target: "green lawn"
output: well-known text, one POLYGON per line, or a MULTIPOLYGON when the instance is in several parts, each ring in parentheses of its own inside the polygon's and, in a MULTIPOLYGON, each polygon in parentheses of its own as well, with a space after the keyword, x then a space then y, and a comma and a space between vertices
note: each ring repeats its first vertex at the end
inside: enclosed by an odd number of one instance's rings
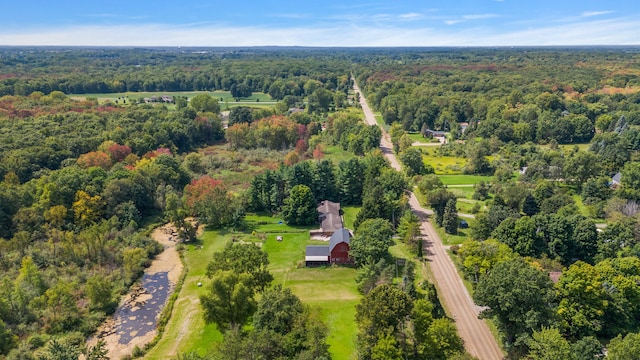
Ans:
POLYGON ((473 185, 480 182, 484 181, 486 183, 493 181, 493 176, 468 175, 458 174, 456 175, 440 175, 438 176, 444 185, 473 185))
POLYGON ((472 214, 472 209, 476 204, 480 204, 480 209, 486 209, 485 203, 483 201, 479 201, 466 199, 458 199, 457 204, 456 202, 457 211, 461 213, 472 214))
MULTIPOLYGON (((587 151, 591 144, 589 143, 584 143, 580 144, 562 144, 558 145, 558 148, 564 152, 568 153, 568 152, 572 151, 573 148, 577 146, 580 151, 587 151)), ((541 145, 539 146, 546 149, 550 149, 550 145, 546 144, 547 145, 541 145)))
MULTIPOLYGON (((355 281, 356 269, 341 267, 317 268, 303 268, 305 248, 309 241, 308 227, 294 227, 281 224, 278 217, 251 215, 246 218, 251 228, 250 232, 233 235, 244 241, 259 241, 252 233, 266 235, 266 240, 261 247, 269 254, 270 270, 274 277, 274 283, 288 287, 307 305, 318 312, 329 328, 328 341, 333 359, 355 360, 355 338, 357 329, 354 318, 355 314, 355 306, 360 300, 355 281), (283 242, 276 241, 276 236, 282 236, 283 242)), ((215 325, 205 325, 197 301, 198 295, 205 291, 208 280, 205 276, 206 266, 212 253, 222 248, 231 238, 232 234, 213 231, 205 231, 200 244, 186 246, 184 258, 190 269, 163 338, 145 358, 152 359, 162 359, 174 349, 181 353, 195 351, 203 356, 223 338, 215 325), (198 289, 196 284, 200 280, 206 285, 198 289), (205 248, 199 249, 201 243, 205 248), (184 319, 192 319, 189 323, 184 319)), ((348 213, 357 213, 355 208, 348 209, 348 213)))
POLYGON ((354 227, 353 225, 357 215, 360 211, 362 207, 356 206, 346 206, 341 208, 343 211, 344 227, 353 231, 355 231, 354 227))
POLYGON ((327 146, 324 150, 324 158, 331 160, 334 164, 338 164, 341 161, 346 161, 356 156, 351 152, 343 150, 340 146, 334 145, 330 145, 332 146, 327 146))
POLYGON ((441 142, 437 139, 431 138, 426 138, 422 136, 423 135, 418 132, 411 132, 413 133, 408 133, 409 138, 414 142, 427 143, 432 143, 430 142, 439 143, 441 142))
MULTIPOLYGON (((470 235, 470 229, 458 229, 458 234, 454 235, 445 233, 444 228, 436 226, 434 222, 434 227, 438 235, 441 239, 444 245, 449 245, 460 244, 469 239, 470 235)), ((462 218, 458 217, 458 223, 460 220, 464 220, 468 223, 472 220, 470 219, 462 218)))
POLYGON ((457 198, 460 198, 471 199, 475 191, 473 187, 469 186, 447 186, 447 190, 452 193, 456 195, 457 198))
POLYGON ((388 132, 390 128, 390 125, 388 125, 385 123, 383 118, 381 114, 377 112, 374 113, 374 114, 376 121, 381 128, 388 132))

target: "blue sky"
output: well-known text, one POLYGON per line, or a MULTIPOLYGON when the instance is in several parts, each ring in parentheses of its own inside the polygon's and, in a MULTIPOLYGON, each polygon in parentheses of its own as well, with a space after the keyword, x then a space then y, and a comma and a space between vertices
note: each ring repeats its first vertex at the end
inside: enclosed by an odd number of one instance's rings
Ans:
POLYGON ((515 46, 538 45, 640 45, 640 6, 637 1, 545 0, 439 0, 426 1, 408 0, 367 1, 357 0, 292 1, 288 0, 236 1, 175 0, 135 1, 115 0, 111 1, 28 0, 27 2, 7 1, 0 9, 0 45, 191 46, 258 46, 262 45, 299 46, 515 46))

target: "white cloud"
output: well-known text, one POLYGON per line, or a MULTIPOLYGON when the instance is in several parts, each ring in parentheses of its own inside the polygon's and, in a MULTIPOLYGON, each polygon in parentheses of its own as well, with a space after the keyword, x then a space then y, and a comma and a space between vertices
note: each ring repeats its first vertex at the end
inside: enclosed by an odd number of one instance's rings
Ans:
POLYGON ((453 25, 459 23, 464 22, 464 20, 460 20, 460 19, 458 20, 444 20, 445 24, 449 25, 453 25))
POLYGON ((400 20, 401 19, 408 20, 413 20, 421 18, 423 15, 419 13, 408 13, 399 15, 400 20))
POLYGON ((590 17, 604 15, 609 14, 614 12, 615 11, 608 10, 606 11, 592 11, 584 12, 580 15, 583 17, 590 17))
POLYGON ((605 20, 591 20, 509 31, 484 26, 470 27, 436 27, 405 28, 398 26, 382 26, 374 24, 362 26, 352 24, 344 25, 329 25, 314 27, 276 28, 258 27, 239 27, 211 24, 178 27, 171 25, 152 24, 142 25, 87 26, 21 31, 0 30, 0 45, 61 45, 116 46, 260 46, 264 45, 297 46, 492 46, 567 45, 640 45, 640 21, 633 18, 618 18, 605 20))

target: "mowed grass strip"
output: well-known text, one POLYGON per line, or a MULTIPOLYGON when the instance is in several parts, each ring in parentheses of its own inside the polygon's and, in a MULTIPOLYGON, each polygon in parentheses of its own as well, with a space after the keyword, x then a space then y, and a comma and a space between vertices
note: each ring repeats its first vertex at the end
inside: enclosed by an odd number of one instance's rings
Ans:
POLYGON ((357 331, 355 320, 355 306, 360 300, 361 296, 357 290, 355 280, 356 269, 341 267, 317 268, 304 268, 304 261, 306 244, 323 244, 309 239, 309 227, 294 227, 283 224, 279 218, 269 216, 251 215, 246 217, 250 230, 244 233, 233 233, 213 231, 206 231, 197 243, 185 246, 184 259, 190 269, 163 337, 145 358, 150 359, 164 359, 168 356, 194 351, 201 355, 205 355, 218 343, 222 341, 222 334, 214 324, 205 325, 202 319, 202 312, 198 299, 199 295, 206 291, 209 280, 206 276, 206 267, 214 252, 222 249, 227 241, 231 241, 232 236, 247 241, 259 242, 262 235, 267 237, 261 247, 268 253, 270 262, 269 269, 275 278, 273 284, 280 284, 291 289, 301 300, 313 310, 317 311, 329 330, 327 342, 333 359, 355 360, 355 338, 357 331), (276 236, 282 236, 283 241, 277 241, 276 236), (197 282, 203 282, 203 287, 197 287, 197 282))
POLYGON ((201 355, 205 355, 214 344, 222 341, 222 335, 215 324, 205 324, 202 316, 202 312, 199 302, 199 296, 205 292, 208 281, 206 274, 206 268, 214 252, 221 250, 226 242, 230 239, 230 235, 222 235, 215 231, 206 231, 198 241, 184 245, 183 258, 188 272, 181 290, 174 305, 171 317, 167 324, 162 339, 146 354, 145 359, 165 359, 169 356, 176 356, 185 352, 194 351, 201 355), (197 282, 203 282, 202 288, 197 286, 197 282))
POLYGON ((494 180, 492 176, 470 175, 458 174, 456 175, 439 175, 438 177, 444 185, 469 185, 472 189, 475 184, 482 182, 488 183, 494 180))

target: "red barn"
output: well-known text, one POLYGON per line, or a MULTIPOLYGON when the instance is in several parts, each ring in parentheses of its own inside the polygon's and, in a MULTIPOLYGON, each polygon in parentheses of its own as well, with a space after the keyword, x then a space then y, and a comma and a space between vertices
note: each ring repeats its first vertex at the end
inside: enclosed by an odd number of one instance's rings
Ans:
POLYGON ((329 241, 330 261, 331 263, 344 264, 349 264, 353 262, 349 256, 350 244, 350 239, 351 235, 347 229, 343 228, 334 232, 329 241))
POLYGON ((307 246, 305 260, 306 266, 318 266, 332 264, 352 264, 353 262, 349 255, 351 234, 347 229, 341 228, 333 233, 333 234, 330 238, 328 246, 311 245, 307 246))

